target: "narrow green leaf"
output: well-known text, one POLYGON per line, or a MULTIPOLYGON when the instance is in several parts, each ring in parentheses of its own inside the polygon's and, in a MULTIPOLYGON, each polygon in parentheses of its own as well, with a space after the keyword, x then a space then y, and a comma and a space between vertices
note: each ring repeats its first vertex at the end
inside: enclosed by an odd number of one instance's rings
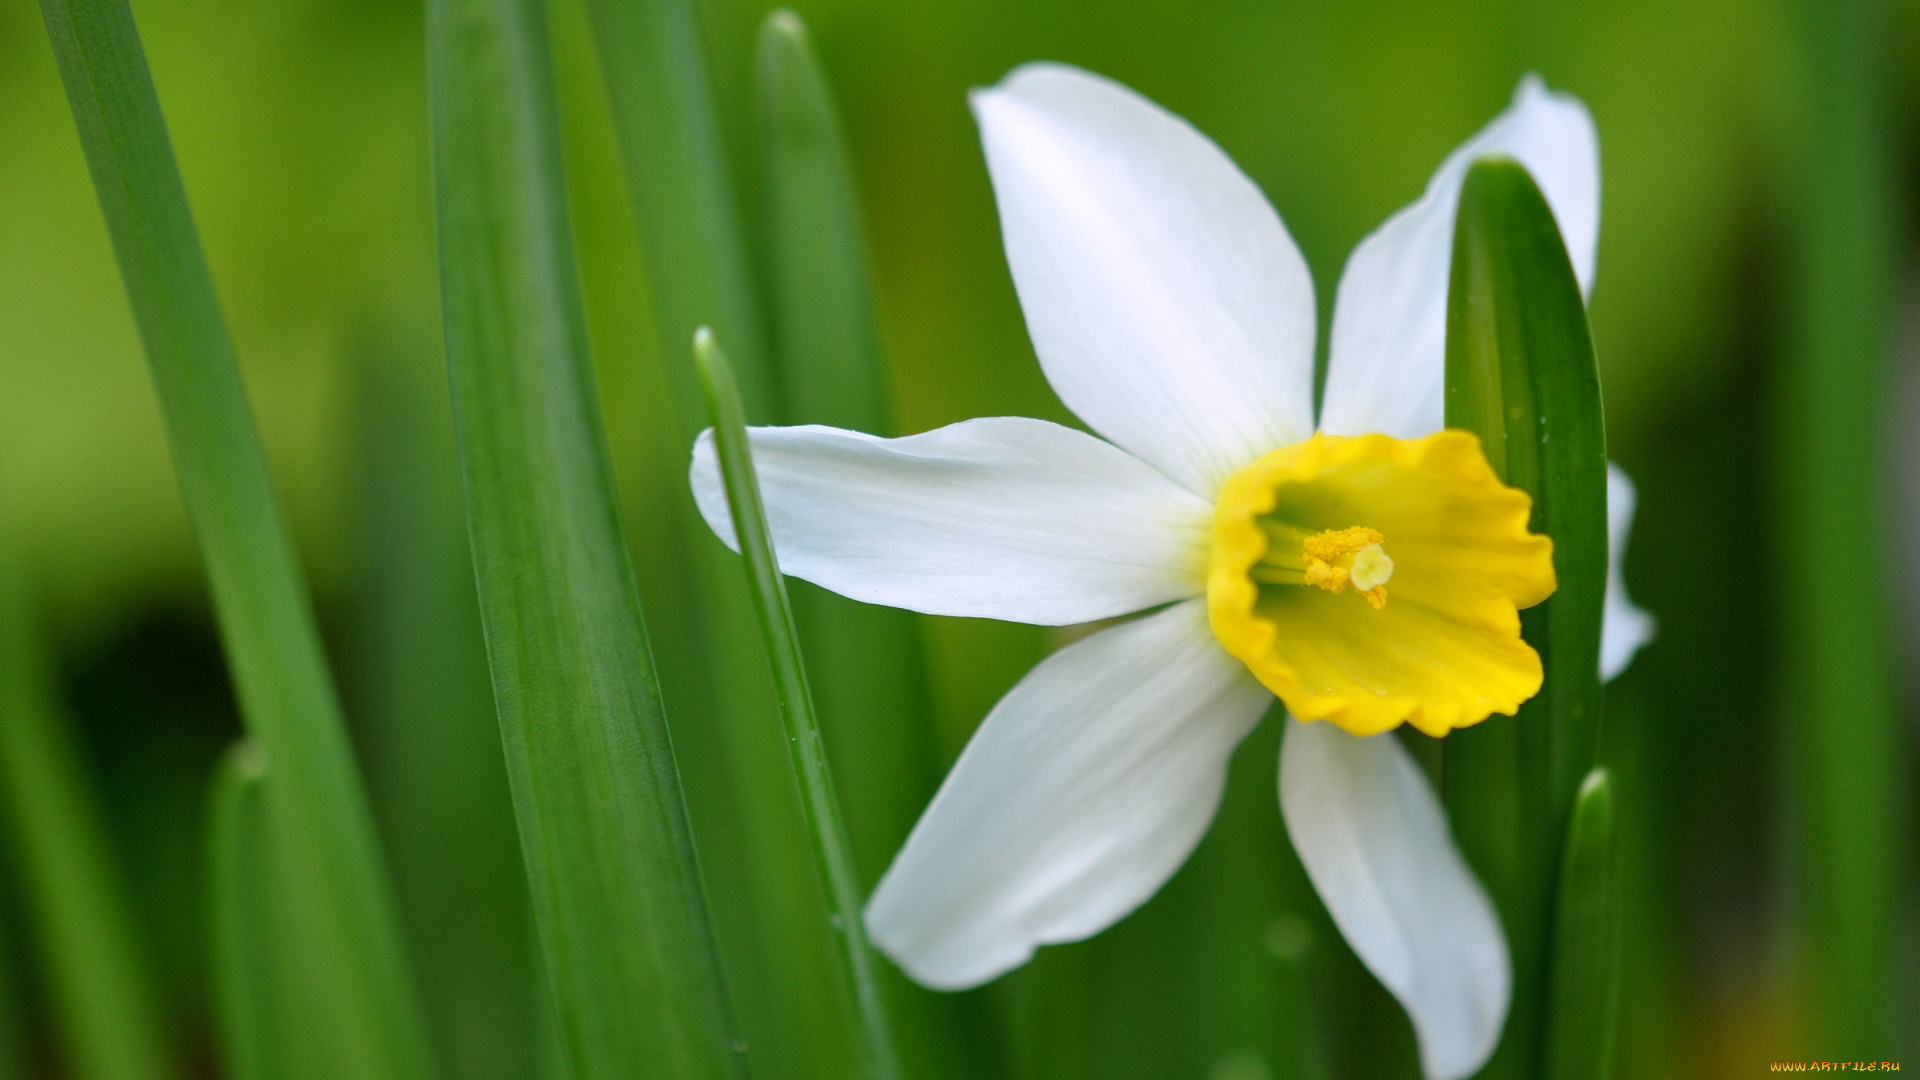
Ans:
POLYGON ((789 420, 883 433, 889 412, 857 201, 835 106, 803 21, 791 11, 779 10, 767 15, 759 35, 758 75, 768 174, 769 267, 780 384, 789 420))
POLYGON ((648 263, 656 329, 673 378, 677 406, 684 424, 694 422, 703 412, 700 389, 684 354, 697 326, 709 325, 731 345, 750 422, 771 420, 776 396, 762 347, 762 328, 730 173, 714 105, 696 7, 690 0, 588 0, 605 82, 648 263))
POLYGON ((1464 183, 1456 226, 1449 300, 1446 423, 1478 433, 1497 472, 1533 497, 1532 529, 1553 538, 1557 589, 1548 601, 1522 613, 1522 631, 1545 663, 1544 687, 1512 720, 1496 717, 1448 738, 1448 800, 1456 835, 1493 894, 1508 935, 1515 975, 1512 1013, 1486 1077, 1532 1076, 1540 1060, 1554 887, 1561 846, 1577 786, 1596 755, 1601 707, 1598 665, 1601 614, 1607 568, 1605 445, 1597 367, 1581 293, 1548 203, 1523 167, 1508 158, 1476 162, 1464 183))
POLYGON ((864 927, 862 890, 828 763, 825 744, 814 708, 791 609, 775 557, 751 455, 738 387, 728 361, 708 327, 696 331, 694 349, 712 420, 718 459, 773 677, 795 780, 798 784, 820 877, 833 906, 833 924, 841 949, 842 975, 849 985, 861 1024, 861 1049, 865 1075, 876 1080, 892 1080, 900 1074, 875 965, 864 927))
POLYGON ((342 1074, 373 1080, 418 1080, 431 1072, 371 821, 304 586, 271 489, 265 462, 130 10, 125 0, 44 0, 42 10, 155 382, 188 508, 202 547, 223 639, 246 726, 275 768, 266 798, 285 852, 295 921, 330 946, 317 952, 305 983, 308 1023, 328 1035, 326 1059, 342 1074))
POLYGON ((1535 617, 1548 679, 1542 693, 1553 709, 1546 761, 1553 807, 1565 813, 1597 750, 1600 718, 1598 660, 1607 561, 1605 436, 1597 365, 1582 298, 1550 208, 1524 167, 1509 159, 1476 163, 1464 184, 1456 233, 1448 354, 1448 423, 1480 432, 1496 469, 1535 500, 1531 528, 1553 538, 1557 590, 1535 617))
POLYGON ((361 604, 364 620, 356 666, 371 793, 390 855, 430 1034, 445 1080, 526 1080, 539 1074, 541 1016, 549 1007, 490 684, 470 556, 444 366, 437 357, 379 353, 363 360, 355 401, 362 403, 361 604))
MULTIPOLYGON (((767 274, 774 332, 774 359, 784 421, 890 434, 891 413, 854 181, 833 97, 803 21, 789 10, 770 13, 761 26, 758 55, 759 98, 767 164, 767 274)), ((796 579, 788 584, 830 753, 838 767, 839 791, 862 884, 871 888, 899 849, 938 785, 937 754, 918 618, 909 611, 863 604, 796 579)), ((906 1070, 926 1078, 959 1074, 963 1034, 956 998, 921 989, 889 965, 881 973, 906 1070)))
POLYGON ((1611 778, 1603 766, 1591 770, 1577 793, 1561 865, 1554 930, 1545 1076, 1550 1080, 1611 1080, 1620 978, 1618 900, 1615 849, 1615 819, 1611 778))
POLYGON ((176 1075, 153 987, 96 795, 91 789, 77 744, 59 708, 24 588, 11 565, 0 565, 0 815, 18 871, 18 885, 48 977, 63 1055, 74 1074, 92 1080, 163 1080, 176 1075))
MULTIPOLYGON (((693 567, 695 605, 663 612, 662 633, 698 639, 704 671, 669 673, 668 693, 685 738, 713 741, 703 759, 720 764, 725 774, 690 777, 710 800, 725 800, 738 832, 716 828, 719 814, 700 824, 714 880, 728 885, 715 896, 730 984, 760 1080, 788 1080, 827 1075, 857 1049, 856 1019, 840 1006, 828 909, 809 858, 804 819, 776 722, 777 711, 750 599, 734 558, 710 533, 682 483, 660 505, 675 518, 693 567)), ((749 423, 781 422, 780 397, 763 351, 761 317, 713 99, 694 0, 586 0, 647 266, 653 323, 671 394, 677 445, 688 448, 705 423, 705 405, 687 346, 697 325, 709 325, 730 345, 749 423)))
MULTIPOLYGON (((883 435, 890 429, 888 398, 855 193, 830 92, 800 17, 782 9, 767 16, 760 34, 759 75, 768 160, 769 264, 776 332, 776 355, 786 422, 827 425, 883 435)), ((842 793, 864 883, 876 881, 933 792, 935 758, 918 627, 911 612, 858 603, 800 583, 793 599, 803 638, 810 643, 809 668, 836 758, 844 762, 842 793)))
POLYGON ((1781 620, 1775 645, 1782 673, 1780 708, 1782 757, 1792 788, 1790 807, 1799 1003, 1805 1011, 1806 1057, 1854 1059, 1885 1055, 1898 1019, 1894 985, 1912 836, 1911 739, 1900 708, 1894 639, 1894 579, 1886 402, 1903 270, 1905 195, 1897 101, 1912 62, 1896 51, 1903 19, 1898 6, 1885 0, 1802 0, 1787 8, 1799 79, 1789 146, 1783 269, 1784 353, 1772 378, 1772 500, 1781 620))
POLYGON ((566 205, 545 15, 537 0, 433 0, 427 10, 444 320, 471 542, 496 702, 539 933, 574 1075, 585 1080, 639 1076, 730 1077, 740 1074, 672 749, 614 494, 580 301, 566 205))
POLYGON ((210 785, 206 823, 207 894, 214 1017, 225 1070, 237 1080, 281 1080, 317 1076, 313 1055, 319 1051, 305 1025, 298 1023, 293 956, 284 921, 280 864, 273 858, 271 825, 262 784, 266 766, 255 747, 243 738, 222 757, 210 785))

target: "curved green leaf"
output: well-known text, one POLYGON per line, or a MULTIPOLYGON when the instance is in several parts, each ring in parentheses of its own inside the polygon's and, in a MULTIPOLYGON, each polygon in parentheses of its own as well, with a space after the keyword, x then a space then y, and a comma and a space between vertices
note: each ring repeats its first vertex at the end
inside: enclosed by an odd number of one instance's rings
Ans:
POLYGON ((326 1059, 342 1074, 373 1080, 418 1080, 432 1074, 372 823, 309 602, 275 499, 264 458, 130 9, 124 0, 43 0, 42 10, 160 399, 177 470, 209 575, 222 640, 248 731, 275 766, 266 798, 285 852, 293 920, 328 946, 315 952, 303 986, 309 1025, 328 1036, 326 1059))
POLYGON ((279 864, 273 856, 272 829, 263 791, 265 764, 255 747, 243 738, 221 758, 210 786, 206 822, 207 895, 214 1013, 224 1067, 238 1080, 286 1080, 298 1077, 318 1077, 313 1063, 318 1049, 296 1017, 293 949, 287 934, 279 864))
MULTIPOLYGON (((699 668, 666 673, 680 734, 708 751, 695 759, 718 766, 688 782, 709 809, 698 824, 709 861, 730 984, 761 1080, 827 1076, 858 1047, 853 1017, 839 1006, 828 907, 807 854, 806 827, 776 723, 777 711, 751 602, 732 555, 710 533, 677 475, 654 505, 674 517, 694 571, 675 609, 662 611, 661 633, 697 641, 699 668)), ((696 326, 709 325, 729 344, 749 423, 782 422, 781 401, 762 341, 761 312, 709 78, 697 7, 691 0, 588 0, 601 68, 646 260, 651 311, 672 400, 673 441, 684 450, 706 423, 702 392, 687 347, 696 326)))
POLYGON ((47 973, 63 1057, 74 1074, 96 1080, 164 1080, 177 1075, 151 979, 98 799, 91 788, 76 740, 60 710, 24 588, 11 565, 0 565, 0 820, 13 866, 7 876, 15 881, 47 973))
POLYGON ((789 422, 822 424, 884 434, 889 412, 858 206, 834 101, 803 21, 790 10, 769 13, 760 30, 758 56, 759 98, 767 161, 768 246, 773 322, 784 409, 789 422))
POLYGON ((537 0, 433 0, 428 6, 428 36, 444 321, 472 549, 495 696, 538 928, 573 1074, 585 1080, 637 1077, 733 1077, 740 1073, 677 771, 615 498, 580 302, 566 203, 544 10, 537 0))
POLYGON ((728 362, 708 327, 696 332, 694 350, 712 418, 718 461, 772 673, 794 777, 798 785, 820 878, 830 900, 843 977, 860 1021, 861 1054, 865 1075, 875 1080, 895 1080, 901 1072, 863 919, 863 895, 809 686, 793 617, 775 555, 751 455, 738 387, 728 362))
POLYGON ((1554 886, 1562 841, 1578 784, 1596 755, 1602 703, 1598 659, 1607 562, 1605 437, 1596 361, 1582 297, 1551 209, 1525 168, 1509 158, 1477 161, 1466 177, 1456 222, 1448 313, 1446 423, 1478 433, 1496 472, 1534 498, 1532 529, 1553 538, 1557 590, 1548 601, 1522 613, 1523 632, 1545 663, 1544 688, 1511 719, 1497 717, 1449 736, 1446 757, 1448 800, 1456 837, 1493 894, 1507 932, 1514 963, 1513 1007, 1499 1049, 1483 1076, 1532 1076, 1540 1060, 1554 886))
POLYGON ((684 352, 697 326, 708 325, 731 344, 749 419, 763 422, 773 416, 776 395, 762 345, 762 326, 731 177, 714 105, 696 7, 690 0, 588 0, 608 95, 646 253, 656 328, 670 369, 679 412, 690 423, 702 414, 700 388, 684 352))
MULTIPOLYGON (((889 435, 891 413, 854 180, 833 97, 802 19, 781 9, 764 19, 759 36, 758 77, 767 171, 767 275, 777 375, 786 423, 814 423, 889 435)), ((938 785, 937 758, 919 621, 911 612, 860 603, 797 579, 787 583, 807 657, 807 670, 840 782, 838 787, 862 884, 870 888, 897 852, 938 785)), ((889 965, 881 973, 908 1070, 923 1077, 958 1075, 961 1034, 954 997, 923 990, 889 965)))
POLYGON ((1896 51, 1913 10, 1882 0, 1804 0, 1786 7, 1798 75, 1782 199, 1782 354, 1770 372, 1772 499, 1780 619, 1773 644, 1780 662, 1779 753, 1788 778, 1798 988, 1811 1057, 1860 1058, 1885 1054, 1899 1019, 1896 965, 1912 894, 1908 866, 1913 844, 1911 741, 1896 667, 1894 562, 1887 396, 1907 259, 1903 213, 1911 192, 1897 107, 1912 67, 1911 51, 1896 51))
POLYGON ((1590 771, 1576 797, 1559 875, 1548 1019, 1545 1074, 1548 1080, 1610 1080, 1620 981, 1618 898, 1615 850, 1615 815, 1611 778, 1603 766, 1590 771))
MULTIPOLYGON (((761 25, 759 75, 768 164, 769 262, 777 363, 787 423, 821 424, 879 434, 888 434, 890 409, 855 194, 832 98, 802 21, 790 11, 775 11, 761 25)), ((860 603, 796 582, 793 601, 803 636, 810 644, 809 670, 836 758, 844 762, 842 793, 864 883, 876 881, 932 794, 936 775, 918 626, 912 613, 860 603)))

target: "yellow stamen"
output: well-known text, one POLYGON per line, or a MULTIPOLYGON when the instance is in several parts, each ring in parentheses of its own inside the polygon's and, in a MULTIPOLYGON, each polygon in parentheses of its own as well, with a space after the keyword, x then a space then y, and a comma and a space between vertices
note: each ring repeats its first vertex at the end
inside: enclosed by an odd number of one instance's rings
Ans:
POLYGON ((1305 556, 1304 583, 1338 594, 1351 584, 1375 610, 1383 610, 1386 604, 1385 583, 1392 577, 1394 563, 1384 552, 1384 537, 1376 530, 1364 527, 1323 531, 1302 540, 1302 548, 1305 556))

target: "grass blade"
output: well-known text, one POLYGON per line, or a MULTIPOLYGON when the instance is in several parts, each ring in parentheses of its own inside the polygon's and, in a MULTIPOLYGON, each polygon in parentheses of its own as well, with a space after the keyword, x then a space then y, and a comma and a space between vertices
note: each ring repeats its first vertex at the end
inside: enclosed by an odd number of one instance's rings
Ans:
POLYGON ((888 422, 886 391, 858 208, 836 110, 804 22, 790 10, 768 14, 759 34, 758 75, 767 164, 770 280, 780 382, 787 419, 883 434, 888 422))
POLYGON ((539 1074, 540 1017, 548 1002, 488 674, 443 366, 436 357, 385 354, 367 358, 361 368, 363 505, 362 610, 366 619, 357 666, 372 796, 395 871, 397 891, 436 1056, 446 1080, 526 1080, 539 1074))
POLYGON ((1612 1076, 1615 1025, 1619 1005, 1620 951, 1612 783, 1606 768, 1592 769, 1578 791, 1567 836, 1558 887, 1546 1051, 1546 1080, 1609 1080, 1612 1076))
MULTIPOLYGON (((767 164, 767 270, 774 334, 773 355, 785 423, 827 425, 879 434, 891 433, 888 393, 854 183, 833 97, 803 21, 791 11, 772 12, 761 25, 758 55, 759 98, 767 164)), ((910 612, 860 603, 801 581, 787 582, 802 640, 808 644, 807 669, 833 760, 838 762, 839 790, 861 883, 870 889, 899 849, 937 785, 937 755, 918 619, 910 612)), ((914 1074, 928 1077, 954 1074, 959 1065, 956 1000, 917 987, 889 965, 881 974, 903 1056, 914 1074)))
MULTIPOLYGON (((786 423, 827 425, 878 434, 888 434, 890 412, 856 200, 834 104, 801 19, 789 11, 776 11, 766 18, 760 34, 759 75, 768 160, 769 264, 776 332, 775 348, 786 423)), ((812 643, 809 670, 836 758, 843 762, 842 796, 864 884, 876 881, 930 797, 937 778, 917 622, 911 612, 863 604, 796 582, 793 603, 804 640, 812 643)))
POLYGON ((19 889, 47 970, 64 1056, 73 1074, 97 1080, 165 1080, 176 1075, 151 980, 98 801, 90 788, 78 746, 61 714, 23 586, 8 566, 0 566, 0 819, 7 827, 19 889))
POLYGON ((1553 895, 1565 830, 1579 782, 1596 755, 1602 702, 1598 670, 1601 614, 1607 567, 1605 443, 1597 367, 1582 297, 1551 210, 1525 168, 1508 158, 1476 162, 1463 187, 1455 234, 1447 343, 1446 423, 1479 433, 1495 470, 1534 499, 1531 529, 1552 536, 1558 588, 1549 600, 1521 614, 1523 631, 1546 665, 1543 690, 1511 720, 1498 717, 1448 737, 1448 799, 1457 838, 1489 887, 1502 914, 1514 960, 1514 1002, 1501 1044, 1484 1077, 1533 1076, 1540 1065, 1553 895))
MULTIPOLYGON (((663 503, 673 515, 694 568, 696 604, 666 612, 663 632, 699 640, 703 672, 670 672, 668 690, 684 734, 717 744, 698 758, 719 763, 725 775, 689 778, 707 800, 723 801, 738 824, 736 836, 714 827, 718 812, 702 823, 716 889, 730 984, 761 1080, 827 1076, 858 1049, 856 1021, 840 1004, 827 904, 809 857, 803 811, 793 787, 751 601, 732 554, 710 534, 682 482, 663 503)), ((698 325, 710 325, 730 347, 749 423, 779 422, 782 403, 764 352, 758 303, 710 86, 693 0, 587 0, 601 67, 646 260, 653 321, 671 395, 678 446, 685 448, 706 424, 704 398, 686 346, 698 325)))
POLYGON ((762 346, 762 330, 745 243, 711 90, 695 5, 689 0, 588 0, 608 95, 651 274, 649 283, 658 337, 675 377, 676 404, 685 423, 704 415, 699 386, 683 356, 697 326, 708 325, 731 345, 749 420, 764 422, 774 414, 776 396, 762 346))
POLYGON ((282 1080, 313 1075, 314 1045, 304 1043, 290 995, 288 940, 280 927, 284 914, 278 903, 279 865, 273 860, 271 826, 263 791, 264 763, 247 740, 240 741, 220 760, 210 786, 207 815, 207 887, 214 1014, 224 1067, 237 1080, 282 1080))
POLYGON ((1903 857, 1911 842, 1910 735, 1904 735, 1893 668, 1889 491, 1894 490, 1885 472, 1887 370, 1899 267, 1894 104, 1901 77, 1892 53, 1900 24, 1894 5, 1876 0, 1819 0, 1791 5, 1803 78, 1789 173, 1786 348, 1773 391, 1773 503, 1783 621, 1777 646, 1783 673, 1782 746, 1790 780, 1797 960, 1807 1043, 1795 1056, 1852 1059, 1883 1056, 1894 1025, 1893 958, 1899 954, 1903 857))
POLYGON ((298 906, 292 918, 330 946, 319 951, 304 983, 311 1007, 309 1022, 329 1035, 327 1060, 342 1074, 374 1080, 418 1080, 431 1072, 403 960, 387 882, 307 596, 271 488, 267 469, 129 7, 124 0, 44 0, 43 13, 159 395, 184 494, 206 562, 225 649, 246 726, 275 770, 266 793, 298 906))
POLYGON ((1548 678, 1541 695, 1551 705, 1550 744, 1545 749, 1552 805, 1560 815, 1568 811, 1597 750, 1600 720, 1598 663, 1602 602, 1607 569, 1605 436, 1597 365, 1583 300, 1549 206, 1524 168, 1509 159, 1476 163, 1463 186, 1456 236, 1448 351, 1448 423, 1481 432, 1490 459, 1510 484, 1526 489, 1535 501, 1531 528, 1552 536, 1558 587, 1550 601, 1536 608, 1548 678))
POLYGON ((738 388, 727 360, 709 329, 702 327, 693 339, 697 366, 706 390, 722 477, 763 636, 791 758, 821 879, 830 899, 843 969, 861 1024, 861 1049, 865 1074, 873 1080, 895 1080, 900 1074, 873 956, 866 937, 862 915, 863 893, 826 756, 826 747, 814 708, 792 613, 775 557, 751 456, 738 388))
POLYGON ((496 701, 538 928, 574 1075, 585 1080, 633 1076, 732 1077, 739 1072, 685 809, 615 498, 586 338, 569 228, 544 11, 535 0, 433 0, 427 11, 444 321, 473 555, 496 701))

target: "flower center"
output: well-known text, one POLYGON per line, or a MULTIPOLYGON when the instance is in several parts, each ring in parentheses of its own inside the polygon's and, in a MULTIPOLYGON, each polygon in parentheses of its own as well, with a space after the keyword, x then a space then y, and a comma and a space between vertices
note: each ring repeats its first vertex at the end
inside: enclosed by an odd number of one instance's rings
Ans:
POLYGON ((1540 658, 1520 637, 1517 610, 1544 600, 1554 589, 1550 540, 1526 531, 1532 500, 1498 480, 1470 432, 1445 431, 1419 439, 1318 436, 1268 454, 1226 480, 1216 504, 1213 559, 1208 582, 1209 620, 1221 644, 1304 720, 1327 719, 1364 736, 1408 722, 1434 735, 1477 722, 1493 712, 1511 714, 1542 684, 1540 658), (1350 586, 1367 604, 1342 595, 1350 586))
POLYGON ((1269 538, 1268 551, 1249 572, 1254 580, 1261 583, 1316 586, 1336 594, 1345 591, 1349 584, 1376 610, 1383 610, 1387 600, 1385 585, 1393 575, 1395 563, 1384 551, 1385 537, 1375 529, 1363 527, 1324 530, 1313 534, 1282 521, 1264 518, 1259 522, 1269 538))

